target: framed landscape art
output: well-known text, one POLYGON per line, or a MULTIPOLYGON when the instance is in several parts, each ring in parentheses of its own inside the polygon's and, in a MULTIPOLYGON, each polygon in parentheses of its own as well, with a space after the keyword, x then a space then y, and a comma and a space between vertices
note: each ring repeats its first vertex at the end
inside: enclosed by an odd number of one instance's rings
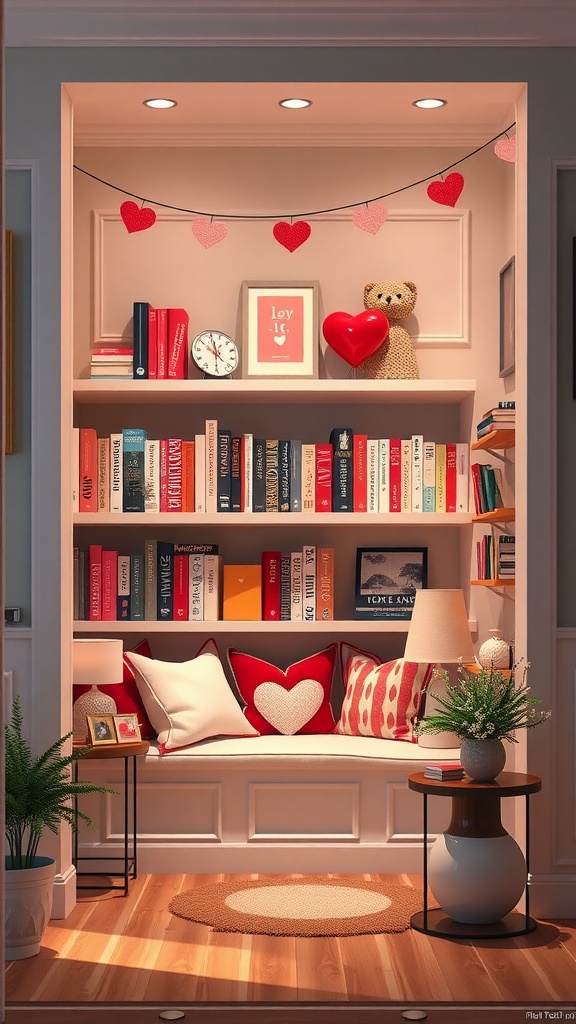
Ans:
POLYGON ((242 308, 243 320, 242 343, 242 377, 247 378, 318 378, 318 308, 319 282, 268 282, 246 281, 242 285, 242 308))
POLYGON ((359 620, 370 619, 404 620, 411 618, 416 591, 427 587, 427 547, 399 547, 357 548, 355 603, 354 618, 359 620))

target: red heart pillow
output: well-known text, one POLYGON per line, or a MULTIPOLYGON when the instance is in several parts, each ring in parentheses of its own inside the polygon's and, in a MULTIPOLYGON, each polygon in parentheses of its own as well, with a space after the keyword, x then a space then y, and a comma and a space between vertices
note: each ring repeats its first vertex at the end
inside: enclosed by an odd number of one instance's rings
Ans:
POLYGON ((371 309, 354 316, 345 312, 335 312, 328 315, 323 322, 323 332, 328 345, 352 366, 356 367, 376 351, 387 339, 389 332, 389 320, 381 310, 371 309))
POLYGON ((280 734, 289 735, 331 733, 334 729, 334 719, 330 703, 330 697, 336 657, 336 644, 331 644, 324 650, 289 666, 285 671, 260 658, 244 653, 234 648, 228 649, 228 659, 239 694, 246 705, 244 713, 249 723, 263 735, 280 734))
POLYGON ((411 663, 401 658, 383 664, 376 656, 360 650, 342 641, 340 649, 342 675, 345 687, 345 694, 340 717, 335 732, 348 735, 393 739, 418 742, 413 729, 423 700, 423 694, 431 678, 434 666, 430 664, 411 663))

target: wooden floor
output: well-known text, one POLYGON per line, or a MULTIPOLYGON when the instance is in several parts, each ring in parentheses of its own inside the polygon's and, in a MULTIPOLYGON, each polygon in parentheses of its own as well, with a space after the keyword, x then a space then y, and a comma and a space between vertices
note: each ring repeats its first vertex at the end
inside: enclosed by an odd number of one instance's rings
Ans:
MULTIPOLYGON (((231 1020, 262 1020, 256 1010, 270 1004, 282 1004, 286 1009, 331 1007, 327 1020, 384 1021, 383 1009, 396 1007, 394 1020, 400 1020, 399 1007, 429 1007, 428 1021, 452 1019, 449 1008, 490 1006, 490 1021, 496 1024, 496 1009, 518 1010, 517 1020, 540 1019, 527 1014, 562 1009, 562 1020, 570 1019, 569 1008, 576 1009, 576 921, 541 922, 536 932, 511 939, 474 941, 441 939, 411 930, 402 933, 333 938, 292 938, 212 932, 210 928, 172 916, 167 909, 171 897, 179 891, 224 878, 220 875, 147 875, 132 882, 128 898, 115 893, 80 893, 78 905, 66 921, 52 921, 45 933, 40 956, 6 964, 6 1021, 51 1020, 50 1005, 64 1008, 54 1021, 67 1021, 66 1007, 117 1005, 124 1021, 131 1020, 130 1007, 155 1007, 152 1019, 158 1020, 158 1008, 203 1004, 203 1020, 217 1019, 206 1011, 231 1007, 231 1020), (348 1018, 336 1010, 363 1004, 363 1014, 348 1018), (40 1017, 33 1014, 36 1005, 46 1012, 40 1017)), ((421 887, 419 876, 387 876, 388 880, 421 887)), ((285 1013, 281 1019, 304 1021, 306 1014, 285 1013)), ((78 1009, 69 1019, 81 1024, 82 1016, 78 1009)), ((108 1013, 106 1022, 117 1019, 108 1013)))

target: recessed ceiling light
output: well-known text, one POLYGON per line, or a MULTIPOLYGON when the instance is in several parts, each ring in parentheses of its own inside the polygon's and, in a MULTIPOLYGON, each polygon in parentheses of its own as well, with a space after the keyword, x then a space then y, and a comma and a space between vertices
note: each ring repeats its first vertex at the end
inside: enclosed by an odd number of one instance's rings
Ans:
POLYGON ((310 106, 312 105, 312 101, 302 98, 289 98, 279 101, 279 105, 287 108, 294 109, 298 109, 310 106))
POLYGON ((415 106, 424 109, 432 109, 441 107, 446 105, 447 101, 443 99, 437 98, 425 98, 414 101, 413 104, 415 106))
POLYGON ((143 101, 146 106, 157 109, 165 109, 173 107, 177 105, 176 101, 170 99, 164 98, 151 98, 143 101))

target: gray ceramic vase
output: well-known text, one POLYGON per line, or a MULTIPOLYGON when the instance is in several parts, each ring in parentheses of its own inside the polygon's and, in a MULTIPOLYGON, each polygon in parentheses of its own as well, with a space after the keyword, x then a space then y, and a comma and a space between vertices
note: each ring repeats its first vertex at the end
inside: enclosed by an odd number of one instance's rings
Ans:
POLYGON ((465 773, 475 782, 488 782, 494 780, 504 767, 506 759, 506 752, 502 740, 493 738, 487 739, 464 738, 461 744, 461 763, 465 773))

